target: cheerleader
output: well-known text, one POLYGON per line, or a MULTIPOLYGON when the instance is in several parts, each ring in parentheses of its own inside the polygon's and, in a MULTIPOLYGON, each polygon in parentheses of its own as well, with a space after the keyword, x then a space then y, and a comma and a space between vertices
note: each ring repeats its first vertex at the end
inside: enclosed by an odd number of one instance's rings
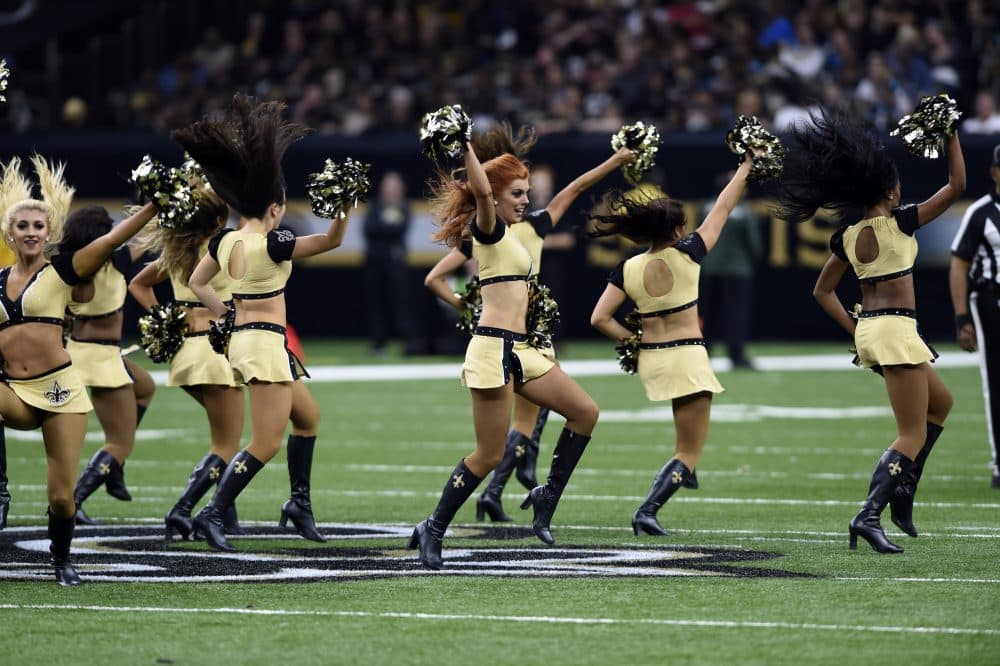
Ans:
POLYGON ((0 346, 3 350, 4 381, 0 384, 0 414, 6 426, 22 430, 41 428, 47 461, 48 528, 51 560, 57 582, 68 587, 83 582, 70 561, 70 547, 75 527, 74 480, 82 451, 91 401, 62 341, 63 314, 72 297, 72 288, 101 268, 114 250, 138 232, 157 212, 151 204, 75 252, 59 254, 47 260, 47 251, 59 243, 74 190, 63 181, 64 165, 53 166, 40 156, 31 158, 40 184, 42 200, 32 199, 32 186, 20 172, 20 160, 14 158, 4 167, 0 195, 0 207, 4 212, 0 227, 3 238, 15 253, 16 263, 0 272, 0 346))
MULTIPOLYGON (((209 243, 207 255, 198 263, 188 283, 192 291, 217 317, 234 321, 227 354, 236 380, 248 386, 252 431, 251 444, 234 456, 224 472, 212 500, 194 519, 195 530, 204 534, 212 547, 226 551, 236 550, 225 538, 222 516, 247 484, 279 450, 285 425, 295 410, 296 379, 306 371, 286 347, 284 289, 292 268, 292 259, 316 255, 339 246, 349 225, 346 215, 335 216, 326 233, 299 237, 278 227, 286 211, 284 178, 280 160, 288 146, 308 133, 307 128, 282 120, 283 103, 275 102, 258 103, 238 94, 224 117, 204 119, 171 134, 201 166, 213 190, 241 216, 239 230, 223 229, 209 243), (234 310, 228 309, 210 282, 222 271, 232 290, 234 310)), ((298 436, 293 429, 296 444, 289 456, 289 465, 296 465, 298 490, 283 507, 281 524, 291 519, 301 533, 313 522, 308 494, 314 435, 298 436)), ((318 422, 318 410, 310 397, 307 407, 313 423, 318 422)))
POLYGON ((523 220, 527 204, 528 170, 523 162, 512 154, 503 154, 481 165, 471 144, 465 142, 463 149, 467 182, 459 182, 444 174, 436 186, 435 215, 441 226, 435 237, 455 249, 471 234, 474 257, 478 263, 483 305, 482 313, 467 350, 462 372, 462 384, 471 390, 476 449, 460 462, 449 477, 434 513, 416 526, 408 545, 419 550, 419 561, 430 570, 442 568, 441 550, 444 533, 460 507, 470 497, 483 478, 503 460, 514 392, 541 407, 552 409, 567 419, 555 448, 547 484, 533 488, 520 507, 534 509, 533 531, 545 544, 555 543, 549 525, 569 478, 582 455, 599 416, 595 402, 546 355, 527 344, 526 320, 528 301, 527 280, 532 271, 531 253, 508 227, 523 220))
POLYGON ((947 139, 948 183, 921 204, 900 205, 901 185, 897 169, 876 135, 842 114, 823 111, 791 131, 792 145, 786 160, 778 192, 779 216, 795 223, 810 219, 819 207, 863 210, 861 219, 841 227, 830 240, 831 254, 819 276, 813 293, 823 309, 854 338, 860 364, 883 375, 896 422, 897 436, 875 467, 865 503, 849 524, 849 548, 855 549, 859 535, 879 553, 898 553, 904 550, 887 539, 879 519, 887 503, 894 523, 912 537, 918 536, 912 521, 913 498, 926 458, 941 433, 953 401, 950 393, 929 363, 936 355, 918 334, 912 271, 918 248, 914 233, 943 213, 965 191, 965 167, 957 131, 947 139), (857 321, 845 310, 835 290, 850 266, 861 283, 862 301, 857 321))
MULTIPOLYGON (((511 474, 529 491, 537 485, 536 468, 540 437, 549 412, 517 393, 514 397, 513 424, 507 436, 503 459, 494 470, 489 484, 476 501, 476 519, 481 522, 487 514, 492 522, 511 522, 502 505, 502 493, 511 474)), ((635 154, 624 147, 599 165, 579 176, 558 193, 543 209, 525 213, 527 200, 517 210, 520 218, 510 224, 508 228, 528 251, 532 259, 531 277, 537 278, 540 271, 544 239, 556 227, 579 196, 609 174, 634 160, 635 154)), ((509 124, 505 122, 492 126, 487 132, 474 134, 472 143, 476 156, 485 161, 506 153, 522 159, 535 141, 534 133, 523 127, 515 138, 509 124)), ((472 239, 465 239, 434 266, 425 279, 425 286, 445 302, 460 310, 464 303, 449 287, 447 279, 474 257, 472 239)), ((555 360, 554 347, 550 345, 538 350, 550 360, 555 360)), ((529 188, 513 193, 518 197, 528 194, 529 188)))
POLYGON ((723 391, 712 369, 699 324, 697 303, 700 263, 717 242, 730 213, 742 197, 753 162, 749 152, 700 226, 692 233, 684 235, 686 224, 682 202, 671 199, 639 200, 619 194, 607 198, 609 212, 592 214, 597 223, 593 236, 621 235, 639 245, 650 245, 648 250, 619 264, 608 279, 609 284, 595 306, 590 323, 602 333, 621 344, 634 334, 615 319, 615 314, 628 297, 635 302, 642 330, 638 356, 638 374, 650 401, 671 401, 675 428, 675 453, 658 472, 644 502, 632 516, 633 534, 668 535, 657 519, 657 512, 681 486, 689 484, 707 439, 713 395, 723 391))
MULTIPOLYGON (((182 227, 159 227, 145 245, 145 249, 159 253, 158 259, 144 267, 129 283, 129 291, 138 303, 149 312, 158 303, 153 287, 169 279, 173 292, 174 303, 182 308, 188 330, 180 347, 171 359, 167 385, 180 387, 205 409, 210 429, 210 450, 195 466, 181 495, 165 516, 165 541, 168 546, 175 534, 186 540, 193 538, 192 508, 221 477, 223 471, 239 449, 244 417, 243 389, 235 383, 228 359, 212 350, 208 336, 212 314, 186 286, 194 267, 207 253, 208 242, 226 223, 230 209, 211 189, 200 189, 197 195, 197 212, 182 227)), ((212 280, 212 286, 225 302, 231 298, 224 275, 220 273, 212 280)), ((226 530, 231 533, 239 532, 234 503, 226 517, 226 530)))
MULTIPOLYGON (((105 445, 94 454, 77 481, 73 496, 77 506, 76 523, 87 525, 100 524, 84 512, 83 502, 103 484, 110 495, 122 501, 131 501, 132 497, 125 484, 123 468, 134 447, 136 430, 153 396, 155 385, 149 373, 136 364, 122 357, 120 347, 126 291, 126 275, 141 252, 136 243, 119 247, 94 275, 74 287, 68 310, 73 326, 66 347, 85 386, 89 388, 94 409, 105 435, 105 445)), ((113 223, 105 207, 87 206, 70 213, 65 223, 63 237, 57 249, 60 254, 71 254, 111 230, 113 223)))

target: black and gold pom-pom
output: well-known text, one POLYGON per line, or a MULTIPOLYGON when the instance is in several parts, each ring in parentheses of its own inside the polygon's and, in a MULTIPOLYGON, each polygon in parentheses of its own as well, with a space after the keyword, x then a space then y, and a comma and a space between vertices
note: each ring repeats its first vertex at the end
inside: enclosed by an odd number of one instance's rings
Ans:
POLYGON ((215 352, 224 356, 228 356, 228 349, 235 321, 235 308, 231 304, 221 319, 211 321, 208 335, 210 345, 215 352))
POLYGON ((459 318, 456 324, 456 328, 471 336, 477 325, 482 312, 482 299, 480 283, 477 276, 473 276, 466 282, 464 291, 455 295, 460 299, 459 318))
POLYGON ((538 275, 533 275, 528 280, 528 293, 529 297, 526 320, 526 326, 528 337, 528 344, 538 350, 552 346, 552 339, 560 321, 560 314, 558 305, 551 295, 549 288, 540 282, 538 275))
POLYGON ((459 104, 444 107, 424 115, 421 122, 420 139, 423 153, 434 162, 442 163, 461 159, 463 154, 463 145, 471 139, 472 121, 459 104))
POLYGON ((897 127, 890 131, 890 136, 899 136, 909 151, 920 158, 935 159, 942 154, 946 137, 954 133, 955 123, 962 115, 958 110, 956 101, 944 93, 923 97, 912 113, 904 116, 897 122, 897 127))
POLYGON ((7 67, 5 59, 0 59, 0 102, 5 102, 6 99, 3 93, 6 91, 8 84, 8 80, 10 73, 9 68, 7 67))
POLYGON ((151 313, 143 316, 137 321, 140 333, 140 344, 150 359, 156 363, 169 362, 179 350, 190 327, 185 319, 185 310, 174 302, 167 305, 156 304, 152 308, 151 313))
POLYGON ((157 219, 160 226, 172 229, 178 228, 189 222, 197 210, 197 202, 194 191, 189 184, 188 172, 182 168, 169 168, 145 155, 139 165, 132 171, 131 180, 137 187, 141 193, 159 208, 157 219))
POLYGON ((308 176, 306 192, 311 204, 313 214, 319 217, 329 219, 344 215, 357 204, 366 200, 372 185, 370 174, 371 165, 348 158, 340 165, 329 159, 325 161, 323 170, 308 176))
POLYGON ((191 187, 197 187, 210 188, 207 178, 201 166, 195 159, 185 152, 184 155, 184 160, 180 166, 180 170, 191 187))
POLYGON ((765 129, 756 117, 739 116, 733 128, 727 133, 726 142, 730 150, 739 157, 741 163, 748 151, 753 152, 753 163, 747 180, 756 181, 764 181, 781 175, 785 151, 777 136, 765 129))
POLYGON ((623 167, 624 176, 630 183, 638 185, 645 173, 654 166, 657 153, 661 144, 661 138, 656 127, 639 121, 634 124, 624 126, 611 138, 611 148, 616 151, 626 147, 636 153, 636 159, 623 167))
POLYGON ((629 374, 635 374, 638 369, 638 363, 640 348, 640 344, 642 332, 641 327, 641 320, 638 310, 633 310, 626 318, 626 326, 633 334, 615 346, 619 364, 622 370, 629 374))

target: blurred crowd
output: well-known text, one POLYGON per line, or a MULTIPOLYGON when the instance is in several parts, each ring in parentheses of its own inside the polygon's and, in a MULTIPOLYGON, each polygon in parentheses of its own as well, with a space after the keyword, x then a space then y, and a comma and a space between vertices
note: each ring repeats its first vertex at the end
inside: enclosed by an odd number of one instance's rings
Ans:
POLYGON ((234 89, 243 89, 262 97, 287 100, 292 118, 327 134, 359 135, 371 132, 415 129, 422 113, 446 103, 461 103, 475 116, 532 124, 540 134, 568 131, 615 131, 624 121, 647 120, 665 131, 701 132, 728 128, 738 114, 756 115, 780 131, 804 116, 814 104, 847 104, 881 128, 889 127, 923 95, 946 91, 958 98, 970 132, 1000 133, 1000 9, 988 0, 749 0, 584 0, 490 0, 405 2, 398 0, 257 0, 240 38, 226 39, 216 27, 206 27, 200 43, 126 88, 108 91, 108 114, 73 114, 73 126, 149 127, 161 133, 226 105, 234 89))

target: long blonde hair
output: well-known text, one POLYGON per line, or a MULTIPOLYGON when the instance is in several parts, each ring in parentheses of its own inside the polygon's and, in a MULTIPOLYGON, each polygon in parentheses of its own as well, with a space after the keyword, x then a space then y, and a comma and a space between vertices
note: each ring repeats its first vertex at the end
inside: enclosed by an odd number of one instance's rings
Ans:
POLYGON ((70 208, 75 190, 66 184, 64 178, 65 163, 51 163, 35 153, 31 158, 40 187, 41 199, 33 199, 32 194, 33 184, 21 171, 21 160, 14 156, 3 168, 3 175, 0 184, 0 208, 3 212, 3 217, 0 221, 0 232, 5 243, 13 249, 11 229, 15 216, 21 211, 27 209, 38 210, 45 214, 49 230, 46 251, 54 248, 62 238, 64 224, 70 208))
POLYGON ((197 210, 191 220, 177 228, 169 228, 156 225, 154 229, 142 238, 141 245, 143 250, 159 253, 158 265, 161 273, 187 281, 199 260, 202 245, 225 225, 229 215, 229 208, 218 194, 208 187, 196 190, 197 210))

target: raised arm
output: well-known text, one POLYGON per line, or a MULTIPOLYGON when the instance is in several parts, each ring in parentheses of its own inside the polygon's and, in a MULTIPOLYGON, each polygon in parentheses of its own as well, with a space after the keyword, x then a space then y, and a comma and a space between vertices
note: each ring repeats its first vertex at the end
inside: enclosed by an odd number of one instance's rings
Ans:
POLYGON ((615 170, 635 160, 636 156, 634 152, 627 148, 621 148, 604 162, 579 176, 554 196, 546 208, 552 221, 553 226, 557 224, 579 196, 615 170))
POLYGON ((928 199, 918 205, 917 209, 919 224, 922 226, 929 223, 940 215, 956 200, 964 193, 966 185, 966 173, 964 160, 957 129, 947 141, 946 150, 948 161, 948 183, 928 199))
POLYGON ((968 309, 968 277, 970 262, 964 260, 952 254, 950 263, 949 276, 949 288, 954 311, 957 342, 964 351, 976 351, 977 347, 976 333, 974 323, 968 309))
POLYGON ((114 250, 126 242, 142 229, 157 213, 157 208, 151 203, 146 205, 134 214, 115 226, 107 233, 94 240, 73 254, 72 263, 73 269, 76 274, 82 277, 90 276, 102 266, 114 250))
POLYGON ((128 284, 128 291, 136 301, 147 311, 151 311, 152 307, 158 303, 153 287, 167 279, 168 275, 160 270, 159 261, 148 263, 138 274, 136 274, 128 284))
POLYGON ((216 317, 221 317, 225 315, 228 309, 209 282, 221 269, 220 265, 211 255, 206 254, 198 264, 190 277, 188 286, 205 306, 209 308, 216 317))
POLYGON ((608 284, 595 306, 591 316, 591 325, 604 335, 616 342, 620 342, 630 337, 632 333, 629 329, 617 321, 614 316, 626 298, 625 292, 613 284, 608 284))
POLYGON ((813 295, 825 312, 832 318, 853 337, 856 326, 856 322, 844 308, 835 290, 850 264, 844 261, 832 254, 821 271, 813 291, 813 295))
POLYGON ((342 244, 349 224, 349 217, 346 212, 331 219, 326 233, 307 235, 296 238, 295 245, 292 255, 292 259, 313 256, 337 248, 342 244))
POLYGON ((463 266, 469 260, 459 249, 455 248, 437 262, 425 278, 424 285, 438 297, 456 309, 460 309, 461 301, 448 284, 446 280, 463 266))
POLYGON ((737 204, 745 191, 747 180, 752 164, 752 157, 748 151, 744 160, 737 169, 733 177, 718 196, 716 202, 703 222, 696 230, 705 244, 707 251, 711 251, 719 237, 731 211, 737 204))
POLYGON ((483 233, 489 235, 493 233, 496 222, 495 209, 492 190, 486 174, 473 149, 471 143, 465 142, 464 162, 468 181, 467 185, 476 202, 476 226, 483 233))

